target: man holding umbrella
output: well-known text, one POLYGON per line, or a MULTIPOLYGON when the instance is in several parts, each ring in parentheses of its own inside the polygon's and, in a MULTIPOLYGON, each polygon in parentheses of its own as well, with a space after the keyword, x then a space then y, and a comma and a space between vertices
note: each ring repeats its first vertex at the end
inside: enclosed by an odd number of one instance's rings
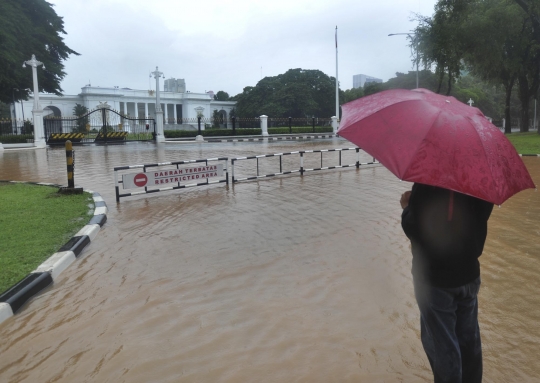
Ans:
POLYGON ((519 191, 535 186, 524 164, 512 145, 500 131, 487 120, 480 110, 464 104, 452 97, 439 95, 425 89, 394 89, 367 96, 343 105, 343 116, 338 134, 354 143, 375 158, 401 180, 414 182, 412 189, 401 196, 403 230, 411 242, 413 257, 412 271, 415 295, 420 309, 421 323, 421 340, 431 366, 436 383, 476 383, 482 381, 482 356, 478 317, 477 295, 480 287, 480 267, 478 258, 482 253, 487 234, 487 223, 495 203, 499 205, 519 191))
POLYGON ((420 184, 414 184, 412 191, 404 193, 401 198, 403 231, 411 241, 413 257, 413 265, 412 269, 415 295, 421 314, 421 340, 431 366, 436 382, 482 382, 482 356, 480 332, 478 322, 478 303, 477 296, 480 286, 480 267, 478 258, 482 253, 487 233, 487 222, 494 204, 446 189, 420 184))

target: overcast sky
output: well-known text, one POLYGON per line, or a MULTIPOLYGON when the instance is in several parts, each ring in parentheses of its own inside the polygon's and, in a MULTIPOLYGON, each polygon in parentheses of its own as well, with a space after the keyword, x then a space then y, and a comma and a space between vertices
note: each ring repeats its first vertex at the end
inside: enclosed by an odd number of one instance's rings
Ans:
POLYGON ((149 81, 149 72, 158 66, 167 78, 184 78, 188 91, 199 92, 224 90, 232 96, 238 94, 247 86, 255 86, 262 77, 279 75, 292 68, 318 69, 331 76, 335 76, 335 27, 338 26, 338 75, 341 90, 352 88, 352 75, 365 74, 387 80, 399 72, 414 70, 411 61, 411 52, 405 36, 387 37, 391 33, 409 32, 417 25, 412 19, 415 14, 432 15, 436 0, 269 0, 207 0, 203 1, 167 0, 48 0, 65 22, 65 44, 82 55, 72 56, 64 63, 67 75, 61 85, 65 94, 78 94, 84 85, 111 87, 116 86, 137 89, 155 89, 155 80, 149 81))

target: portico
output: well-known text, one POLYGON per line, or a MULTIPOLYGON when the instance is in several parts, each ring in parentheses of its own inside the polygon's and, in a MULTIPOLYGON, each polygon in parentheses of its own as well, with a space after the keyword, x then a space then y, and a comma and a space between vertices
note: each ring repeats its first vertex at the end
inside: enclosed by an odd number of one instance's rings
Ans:
MULTIPOLYGON (((53 114, 58 117, 73 117, 73 109, 76 104, 80 104, 91 110, 96 108, 100 103, 107 103, 113 109, 132 118, 156 118, 156 99, 154 90, 139 90, 127 88, 111 87, 99 87, 87 85, 81 88, 81 93, 77 95, 68 95, 60 96, 48 94, 40 94, 39 98, 44 111, 44 116, 53 114)), ((215 109, 228 118, 236 103, 232 101, 215 101, 208 93, 196 93, 188 92, 182 93, 160 91, 160 103, 163 114, 164 130, 171 130, 189 128, 193 125, 186 126, 188 122, 195 121, 198 116, 205 118, 211 118, 215 109)), ((26 116, 31 116, 33 97, 28 100, 22 102, 23 111, 26 116)))

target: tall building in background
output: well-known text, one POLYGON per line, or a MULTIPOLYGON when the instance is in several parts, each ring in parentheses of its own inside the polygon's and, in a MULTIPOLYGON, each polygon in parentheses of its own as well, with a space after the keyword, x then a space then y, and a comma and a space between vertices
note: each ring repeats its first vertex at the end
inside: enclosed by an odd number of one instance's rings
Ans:
POLYGON ((181 79, 169 78, 171 79, 166 79, 164 82, 164 91, 166 92, 181 93, 185 93, 186 91, 185 79, 181 79))
POLYGON ((377 83, 381 83, 384 81, 381 79, 377 78, 363 74, 359 74, 357 75, 353 75, 353 88, 358 88, 363 87, 366 85, 365 84, 373 82, 377 83))

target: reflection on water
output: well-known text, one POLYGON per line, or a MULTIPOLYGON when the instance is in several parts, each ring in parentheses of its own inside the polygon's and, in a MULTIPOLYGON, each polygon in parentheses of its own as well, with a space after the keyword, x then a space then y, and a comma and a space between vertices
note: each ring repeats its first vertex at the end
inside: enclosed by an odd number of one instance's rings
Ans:
MULTIPOLYGON (((52 287, 34 299, 21 313, 0 325, 0 382, 74 382, 83 381, 140 382, 285 381, 326 382, 330 381, 427 382, 432 377, 419 338, 419 317, 412 290, 409 246, 400 226, 399 195, 411 185, 400 181, 380 166, 289 176, 226 186, 222 185, 124 199, 118 206, 114 199, 113 166, 226 156, 230 157, 308 149, 349 147, 345 140, 335 139, 297 143, 251 143, 170 145, 158 147, 146 143, 121 146, 76 147, 76 184, 102 193, 110 209, 109 220, 96 239, 52 287)), ((536 358, 540 354, 539 333, 540 298, 537 293, 540 246, 540 194, 532 190, 520 193, 492 213, 485 253, 481 258, 483 285, 480 294, 480 316, 484 349, 486 382, 535 381, 540 374, 536 358)), ((0 153, 0 179, 66 183, 64 150, 60 149, 0 153)), ((536 183, 540 183, 540 158, 523 158, 536 183)), ((253 171, 246 162, 243 172, 253 171)), ((273 163, 260 164, 271 169, 273 163)))

